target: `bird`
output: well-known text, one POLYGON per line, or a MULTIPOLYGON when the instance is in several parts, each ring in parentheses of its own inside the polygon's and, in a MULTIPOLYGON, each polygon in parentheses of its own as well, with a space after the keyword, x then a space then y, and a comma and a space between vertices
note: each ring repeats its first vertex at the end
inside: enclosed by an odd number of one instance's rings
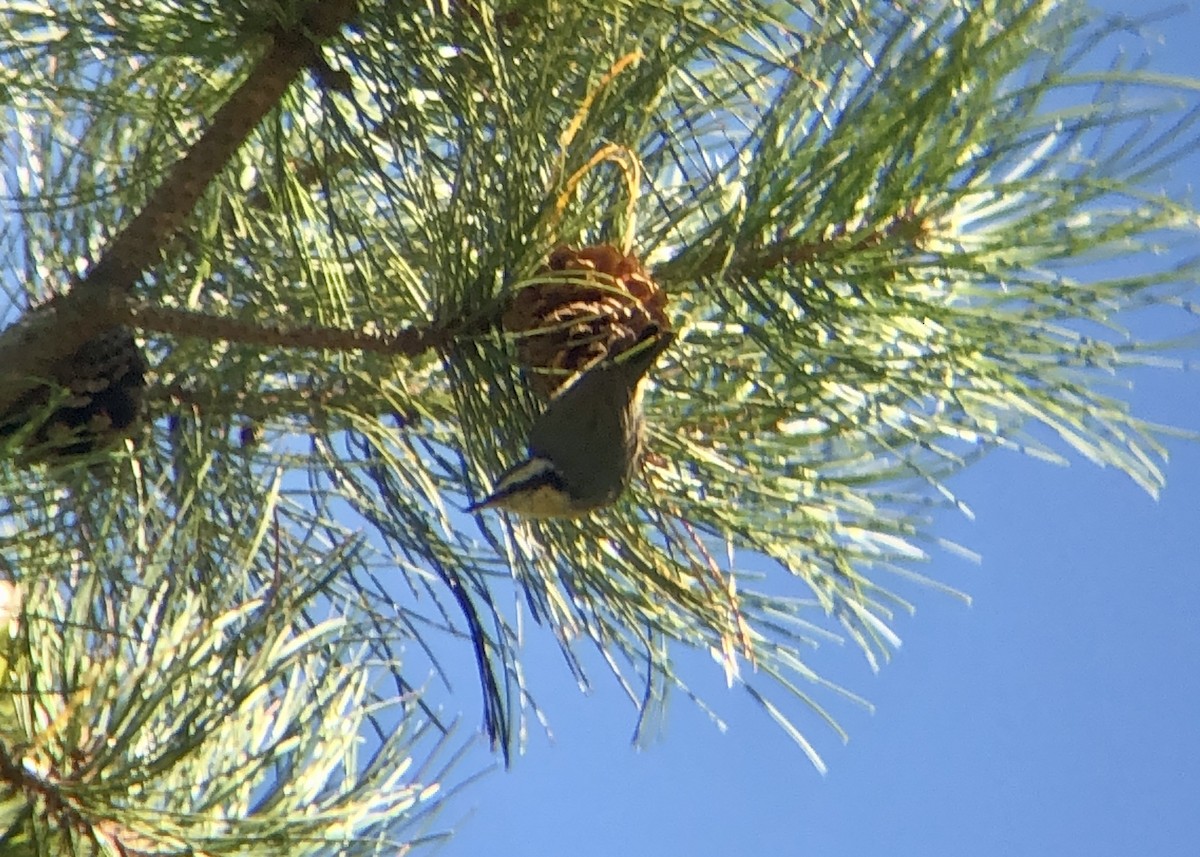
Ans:
POLYGON ((495 508, 532 518, 575 518, 615 502, 633 478, 643 445, 644 425, 641 404, 641 382, 658 358, 674 340, 674 333, 650 324, 633 346, 612 357, 605 357, 579 374, 550 400, 545 410, 535 419, 528 436, 528 457, 506 471, 486 498, 466 508, 469 513, 495 508))

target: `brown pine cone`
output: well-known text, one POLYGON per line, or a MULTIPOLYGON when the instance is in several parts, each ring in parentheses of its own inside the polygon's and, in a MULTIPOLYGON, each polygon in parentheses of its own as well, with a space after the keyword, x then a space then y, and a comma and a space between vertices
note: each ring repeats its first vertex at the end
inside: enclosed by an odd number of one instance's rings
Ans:
POLYGON ((533 281, 516 293, 503 314, 502 323, 506 332, 517 335, 518 353, 534 392, 548 399, 574 374, 608 355, 614 355, 637 343, 644 330, 652 324, 665 331, 670 328, 665 315, 667 296, 633 254, 627 255, 611 245, 603 244, 576 249, 563 245, 556 247, 533 281))
POLYGON ((130 435, 141 416, 147 366, 132 331, 125 327, 115 327, 85 343, 70 357, 60 361, 54 370, 54 378, 68 395, 48 416, 43 414, 54 393, 45 385, 32 390, 0 417, 0 435, 11 435, 34 419, 45 419, 27 439, 25 448, 31 459, 46 460, 61 459, 84 454, 107 447, 130 435))

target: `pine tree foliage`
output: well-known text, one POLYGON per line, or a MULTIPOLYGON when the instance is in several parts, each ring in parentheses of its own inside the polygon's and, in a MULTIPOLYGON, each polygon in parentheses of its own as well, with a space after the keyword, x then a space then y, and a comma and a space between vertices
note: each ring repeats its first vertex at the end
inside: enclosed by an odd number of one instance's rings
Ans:
POLYGON ((687 648, 710 652, 730 685, 745 689, 821 764, 798 722, 838 689, 807 662, 811 647, 841 633, 878 663, 897 642, 889 622, 909 605, 901 586, 942 544, 930 524, 939 507, 967 509, 945 480, 994 448, 1118 467, 1152 494, 1162 486, 1165 429, 1132 415, 1113 382, 1126 365, 1166 363, 1169 343, 1144 343, 1120 326, 1139 307, 1172 307, 1185 317, 1197 265, 1160 266, 1146 253, 1138 276, 1107 276, 1104 260, 1195 241, 1197 212, 1155 190, 1162 171, 1197 142, 1196 82, 1105 63, 1109 36, 1136 23, 1095 21, 1081 4, 1046 2, 488 2, 59 0, 0 9, 5 322, 0 338, 0 415, 51 383, 36 412, 0 426, 0 563, 5 623, 0 721, 0 842, 13 853, 375 853, 421 842, 451 774, 445 688, 475 661, 489 736, 507 759, 539 711, 519 656, 527 634, 551 634, 582 686, 595 649, 650 726, 672 689, 692 695, 677 658, 687 648), (650 449, 634 488, 614 507, 578 520, 544 522, 459 511, 516 459, 537 408, 499 323, 508 300, 531 287, 554 246, 608 243, 638 255, 667 294, 676 340, 647 385, 650 449), (135 329, 146 358, 145 419, 135 436, 71 459, 36 454, 32 430, 69 397, 58 369, 90 338, 117 325, 135 329), (765 581, 745 570, 751 556, 773 561, 765 581))

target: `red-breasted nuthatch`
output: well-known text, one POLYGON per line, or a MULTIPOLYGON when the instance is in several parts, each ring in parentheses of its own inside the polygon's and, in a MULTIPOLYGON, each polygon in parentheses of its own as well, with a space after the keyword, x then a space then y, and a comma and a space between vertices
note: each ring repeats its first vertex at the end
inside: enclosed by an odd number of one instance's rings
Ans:
POLYGON ((529 457, 502 474, 490 496, 468 508, 467 512, 496 507, 530 517, 575 517, 615 502, 632 478, 642 449, 643 429, 640 383, 661 353, 672 343, 675 334, 652 326, 645 331, 638 343, 613 358, 606 358, 584 371, 551 399, 530 430, 528 445, 529 457))

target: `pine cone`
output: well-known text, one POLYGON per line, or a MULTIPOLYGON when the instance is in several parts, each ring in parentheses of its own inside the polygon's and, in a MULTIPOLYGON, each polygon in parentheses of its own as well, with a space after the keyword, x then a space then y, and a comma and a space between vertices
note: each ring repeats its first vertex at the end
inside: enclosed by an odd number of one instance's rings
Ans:
MULTIPOLYGON (((128 327, 115 327, 85 343, 70 357, 60 361, 54 370, 54 378, 68 393, 65 399, 26 440, 26 449, 32 459, 49 460, 81 455, 107 447, 131 434, 142 412, 146 364, 132 332, 128 327)), ((33 419, 42 419, 52 395, 50 387, 42 386, 30 391, 0 418, 0 435, 11 435, 33 419)))
POLYGON ((606 356, 618 354, 638 342, 643 330, 652 325, 669 330, 665 312, 667 297, 634 255, 626 255, 611 245, 603 244, 578 249, 560 245, 551 252, 548 263, 537 272, 537 281, 517 292, 503 314, 502 325, 507 332, 518 335, 518 356, 528 371, 528 382, 535 393, 548 399, 574 374, 606 356), (561 272, 563 279, 553 278, 561 272))

